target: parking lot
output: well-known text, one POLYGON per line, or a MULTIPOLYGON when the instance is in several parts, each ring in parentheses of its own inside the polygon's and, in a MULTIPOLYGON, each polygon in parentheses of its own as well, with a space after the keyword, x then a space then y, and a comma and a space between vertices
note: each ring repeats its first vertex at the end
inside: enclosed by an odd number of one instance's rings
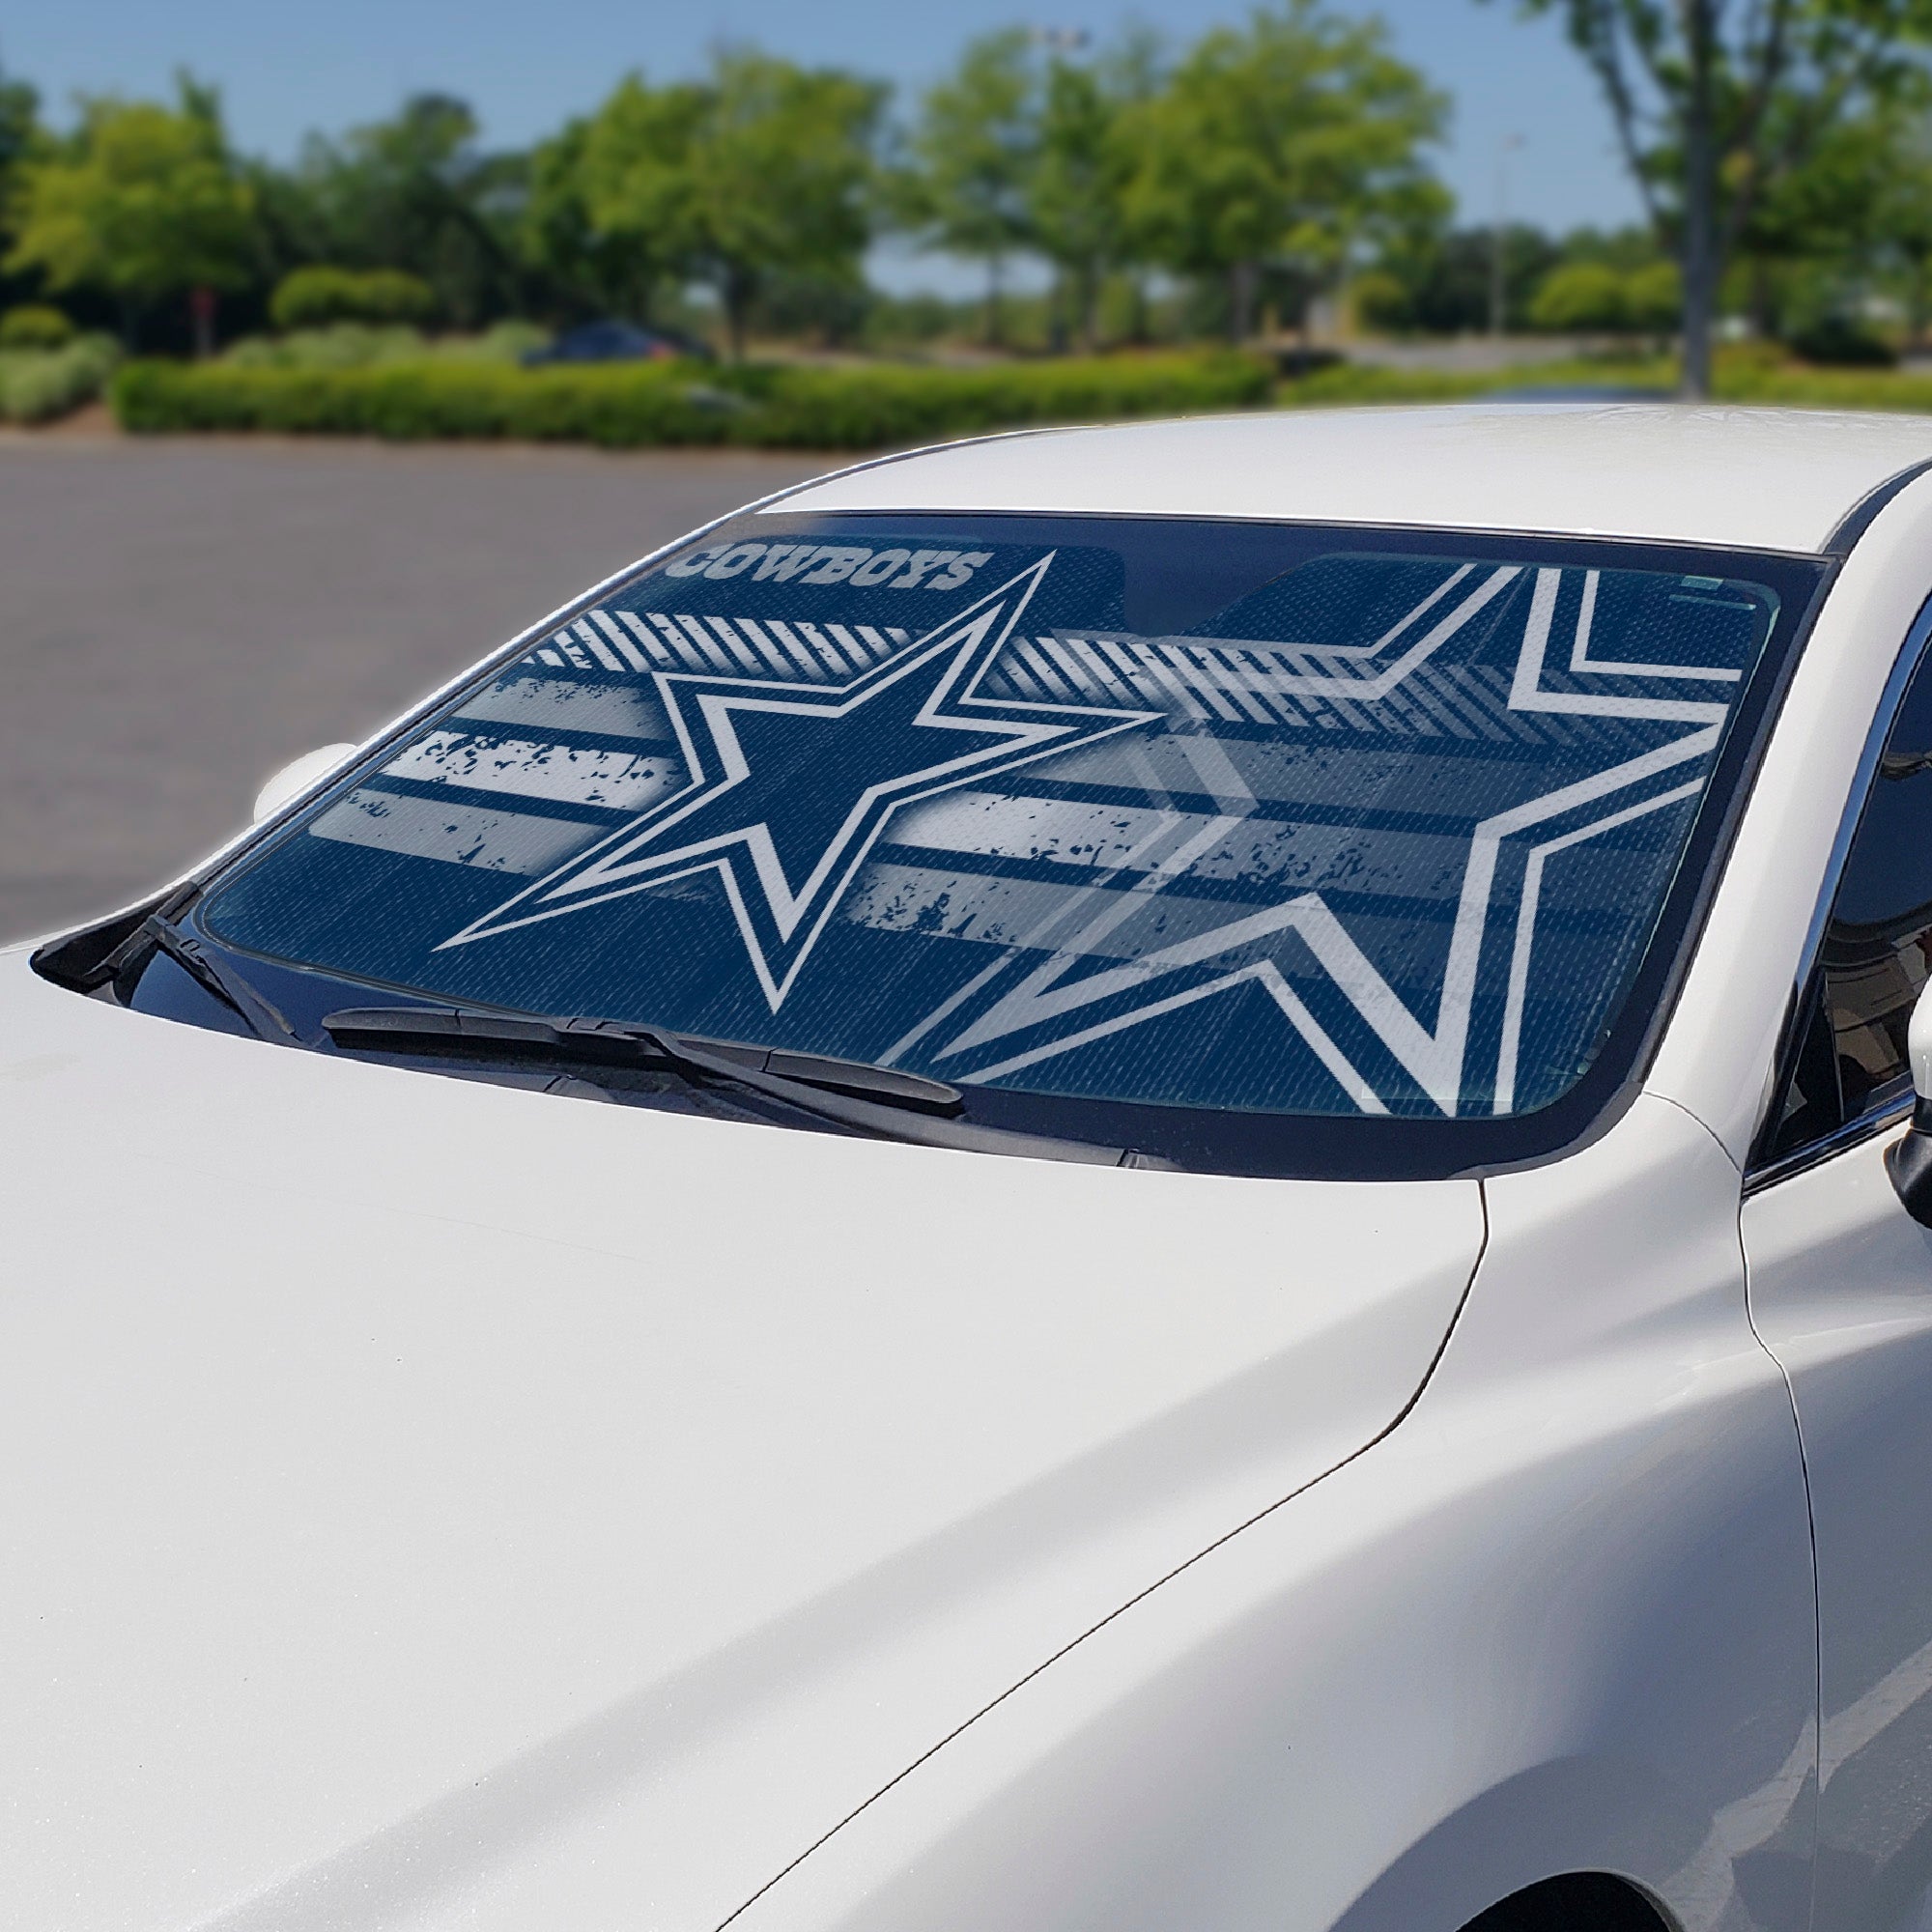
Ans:
POLYGON ((711 452, 610 455, 582 450, 440 448, 14 435, 0 443, 0 942, 32 934, 116 905, 177 871, 239 827, 260 780, 288 757, 322 743, 355 738, 596 579, 707 518, 829 465, 810 457, 711 452))

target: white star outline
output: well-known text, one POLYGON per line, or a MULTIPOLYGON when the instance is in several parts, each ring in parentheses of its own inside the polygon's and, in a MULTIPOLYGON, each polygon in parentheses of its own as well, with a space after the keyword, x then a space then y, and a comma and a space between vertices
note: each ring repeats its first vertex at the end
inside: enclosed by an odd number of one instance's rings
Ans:
POLYGON ((437 951, 465 945, 711 870, 719 876, 754 973, 772 1011, 780 1009, 845 892, 896 811, 964 784, 1160 720, 1164 714, 978 697, 974 689, 1013 631, 1058 554, 1051 552, 883 663, 838 686, 658 670, 652 675, 691 778, 683 788, 440 943, 437 951), (709 836, 685 847, 662 848, 666 832, 744 781, 751 769, 729 717, 734 710, 830 718, 843 717, 950 651, 954 659, 915 716, 921 725, 1008 739, 865 788, 801 887, 793 891, 766 821, 709 836), (786 960, 776 973, 734 861, 739 847, 745 851, 786 960), (691 696, 715 751, 718 769, 712 776, 686 714, 680 689, 703 686, 691 696))
MULTIPOLYGON (((1563 571, 1537 567, 1507 710, 1680 724, 1692 728, 1634 758, 1483 819, 1471 831, 1434 1030, 1407 1008, 1316 891, 1173 945, 1094 971, 1094 955, 1107 935, 1238 828, 1245 814, 1224 810, 1176 847, 1171 837, 1185 825, 1179 813, 1126 858, 1128 867, 1145 867, 1123 890, 1112 878, 1085 888, 931 1012, 882 1057, 891 1065, 1024 955, 1048 948, 1048 955, 934 1054, 942 1062, 1057 1021, 1076 1024, 1041 1042, 952 1076, 987 1084, 1170 1012, 1253 982, 1263 990, 1362 1113, 1387 1114, 1386 1104, 1268 957, 1082 1026, 1076 1019, 1121 994, 1293 931, 1384 1048, 1448 1119, 1459 1115, 1475 994, 1503 842, 1663 781, 1637 800, 1528 846, 1512 947, 1492 1112, 1512 1112, 1542 877, 1549 858, 1605 833, 1702 794, 1702 779, 1670 780, 1716 753, 1730 705, 1697 698, 1548 691, 1542 685, 1563 571), (1079 930, 1059 937, 1084 904, 1101 907, 1079 930)), ((1496 594, 1521 574, 1521 566, 1502 565, 1396 662, 1370 673, 1319 672, 1277 682, 1303 694, 1375 702, 1398 688, 1496 594)), ((1737 684, 1743 673, 1729 668, 1594 661, 1588 651, 1602 572, 1585 570, 1568 668, 1575 675, 1737 684)), ((1312 656, 1371 663, 1470 572, 1465 565, 1373 646, 1338 650, 1302 646, 1312 656)))

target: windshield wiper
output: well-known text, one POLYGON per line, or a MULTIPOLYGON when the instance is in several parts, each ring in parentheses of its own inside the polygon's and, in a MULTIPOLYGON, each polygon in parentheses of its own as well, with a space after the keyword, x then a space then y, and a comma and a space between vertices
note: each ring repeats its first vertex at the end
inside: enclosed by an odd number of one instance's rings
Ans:
POLYGON ((984 1126, 958 1118, 964 1097, 955 1087, 888 1067, 683 1036, 668 1030, 588 1018, 542 1019, 464 1008, 396 1006, 343 1009, 327 1015, 321 1024, 337 1047, 347 1051, 674 1071, 695 1088, 724 1086, 749 1092, 813 1117, 876 1136, 920 1144, 1107 1165, 1167 1165, 1127 1150, 984 1126))
POLYGON ((129 952, 148 943, 174 961, 216 1000, 236 1012, 260 1038, 297 1043, 299 1037, 284 1013, 190 933, 157 911, 144 920, 121 952, 129 952))

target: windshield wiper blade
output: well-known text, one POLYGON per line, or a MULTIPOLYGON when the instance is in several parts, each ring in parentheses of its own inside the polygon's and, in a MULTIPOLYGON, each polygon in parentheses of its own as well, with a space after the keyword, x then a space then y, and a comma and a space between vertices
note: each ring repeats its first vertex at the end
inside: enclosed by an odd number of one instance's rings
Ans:
POLYGON ((148 941, 181 967, 215 999, 232 1009, 262 1038, 298 1043, 299 1037, 291 1023, 277 1008, 186 930, 157 912, 143 920, 128 949, 148 941))
POLYGON ((342 1009, 325 1016, 322 1027, 340 1049, 411 1055, 442 1055, 640 1068, 668 1067, 696 1086, 725 1085, 762 1095, 798 1111, 871 1135, 920 1144, 1107 1165, 1166 1165, 1127 1150, 984 1126, 956 1118, 964 1095, 945 1083, 860 1063, 701 1039, 662 1029, 586 1018, 543 1019, 458 1007, 396 1006, 342 1009))
POLYGON ((964 1100, 958 1089, 938 1081, 868 1064, 674 1034, 667 1030, 591 1019, 546 1019, 472 1009, 396 1006, 343 1009, 326 1016, 323 1026, 340 1045, 394 1046, 399 1040, 523 1048, 609 1065, 632 1065, 642 1056, 674 1065, 681 1059, 739 1081, 752 1072, 939 1114, 957 1114, 964 1100))

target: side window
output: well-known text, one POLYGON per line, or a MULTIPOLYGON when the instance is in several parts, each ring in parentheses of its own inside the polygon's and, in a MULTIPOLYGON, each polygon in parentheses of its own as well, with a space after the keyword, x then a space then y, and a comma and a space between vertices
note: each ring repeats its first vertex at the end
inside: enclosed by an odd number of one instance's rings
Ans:
POLYGON ((1803 1012, 1782 1105, 1765 1152, 1771 1160, 1794 1151, 1895 1097, 1909 1074, 1905 1041, 1911 1011, 1932 967, 1932 653, 1916 669, 1889 733, 1850 848, 1803 1012))

